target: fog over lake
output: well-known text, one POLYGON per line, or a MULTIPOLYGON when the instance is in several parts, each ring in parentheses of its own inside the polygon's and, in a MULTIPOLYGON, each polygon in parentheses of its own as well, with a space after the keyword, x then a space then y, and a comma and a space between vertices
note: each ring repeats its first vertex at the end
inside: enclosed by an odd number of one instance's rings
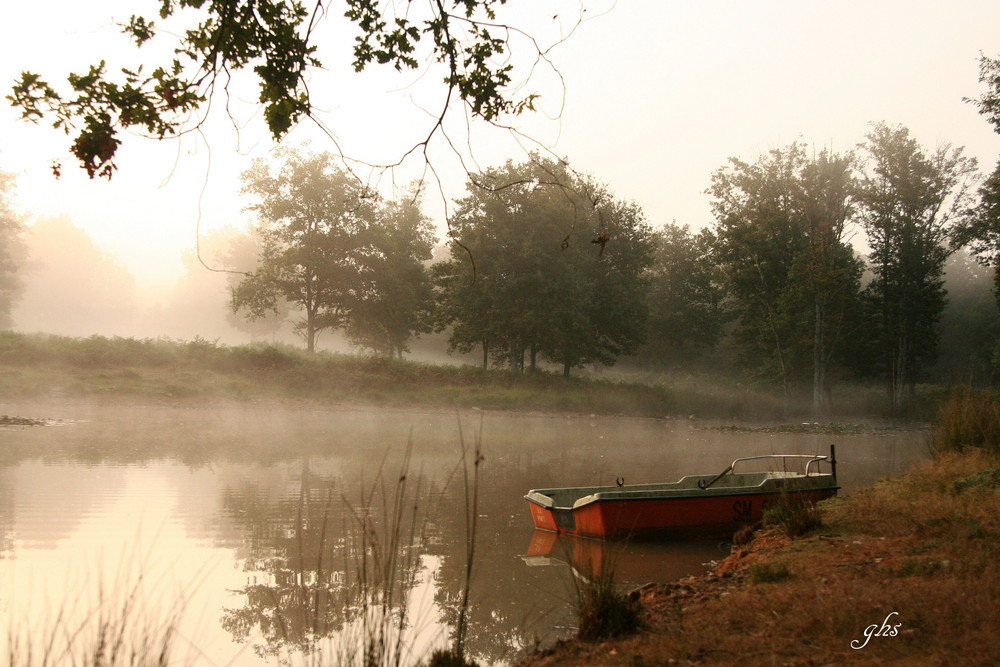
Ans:
MULTIPOLYGON (((687 474, 719 472, 737 456, 777 453, 826 453, 836 443, 842 493, 849 493, 882 477, 900 473, 928 455, 925 430, 877 430, 865 435, 812 435, 717 429, 705 421, 436 412, 266 406, 198 407, 128 406, 56 400, 3 406, 3 412, 60 420, 47 426, 0 429, 0 612, 14 636, 86 613, 97 591, 107 599, 130 589, 132 579, 141 575, 147 617, 167 619, 172 609, 183 608, 175 652, 197 664, 268 664, 306 648, 344 643, 354 627, 337 597, 357 571, 356 515, 366 506, 378 521, 405 476, 406 515, 415 517, 417 531, 401 540, 407 566, 408 654, 413 662, 447 641, 455 626, 465 566, 467 504, 462 473, 462 438, 469 450, 464 461, 471 476, 471 450, 481 427, 482 453, 467 651, 483 664, 508 664, 539 641, 543 646, 572 633, 573 560, 598 542, 578 543, 535 534, 523 495, 530 488, 562 486, 670 481, 687 474), (317 608, 320 591, 329 601, 317 608)), ((705 563, 726 556, 729 544, 715 540, 615 544, 601 553, 618 558, 618 578, 626 585, 672 580, 705 571, 705 563)))

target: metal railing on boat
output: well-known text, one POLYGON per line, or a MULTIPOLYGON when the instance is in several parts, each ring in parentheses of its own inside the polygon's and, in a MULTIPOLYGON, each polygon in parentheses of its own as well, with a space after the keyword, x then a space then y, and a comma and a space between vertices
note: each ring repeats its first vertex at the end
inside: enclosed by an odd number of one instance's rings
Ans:
POLYGON ((727 474, 734 471, 735 466, 739 463, 746 461, 769 459, 808 459, 805 469, 805 476, 810 476, 812 465, 822 461, 826 461, 830 463, 834 481, 836 481, 836 469, 835 446, 830 444, 830 455, 780 454, 759 455, 747 457, 736 458, 729 466, 708 482, 702 480, 698 481, 698 487, 704 490, 712 486, 727 474))

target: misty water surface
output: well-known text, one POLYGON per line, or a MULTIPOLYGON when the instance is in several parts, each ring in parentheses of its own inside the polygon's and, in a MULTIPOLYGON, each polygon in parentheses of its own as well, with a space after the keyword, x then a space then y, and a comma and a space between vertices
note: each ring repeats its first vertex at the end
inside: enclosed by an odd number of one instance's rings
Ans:
MULTIPOLYGON (((307 628, 312 609, 301 590, 335 590, 351 577, 357 550, 349 539, 354 515, 381 478, 390 495, 397 484, 408 440, 413 445, 405 483, 421 517, 412 555, 413 588, 408 596, 415 654, 446 642, 456 620, 465 562, 466 530, 458 415, 438 412, 286 409, 243 406, 230 408, 122 407, 66 404, 4 405, 1 412, 66 420, 58 425, 0 430, 0 609, 16 632, 36 632, 59 615, 85 614, 94 591, 114 591, 139 572, 145 579, 146 613, 152 617, 183 605, 177 653, 201 664, 268 664, 316 641, 307 628)), ((773 453, 824 453, 836 442, 840 477, 845 492, 902 471, 927 455, 925 434, 918 431, 843 436, 752 433, 711 430, 702 422, 592 417, 522 416, 465 412, 460 424, 469 448, 481 423, 483 450, 468 651, 484 664, 506 664, 537 642, 544 644, 573 632, 571 560, 581 547, 535 535, 523 496, 529 488, 601 484, 654 482, 721 470, 736 456, 773 453)), ((724 557, 728 545, 708 540, 640 543, 614 549, 620 579, 626 582, 667 581, 704 571, 706 562, 724 557)), ((345 620, 334 604, 324 611, 324 626, 333 637, 345 620)))

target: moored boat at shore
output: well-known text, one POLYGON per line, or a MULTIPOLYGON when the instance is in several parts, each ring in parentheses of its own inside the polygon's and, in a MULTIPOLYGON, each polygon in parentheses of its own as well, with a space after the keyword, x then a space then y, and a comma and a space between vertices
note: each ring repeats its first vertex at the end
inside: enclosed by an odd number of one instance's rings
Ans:
POLYGON ((718 475, 689 475, 675 482, 627 485, 620 480, 618 486, 574 487, 530 490, 526 496, 534 524, 537 529, 595 538, 616 539, 664 533, 723 533, 760 520, 766 507, 780 501, 815 502, 833 496, 839 488, 837 484, 835 450, 831 444, 830 455, 773 454, 738 458, 718 475), (743 467, 750 461, 780 462, 784 469, 797 462, 804 470, 792 472, 786 469, 755 472, 735 472, 737 465, 743 467), (825 463, 828 471, 820 470, 820 463, 825 463))

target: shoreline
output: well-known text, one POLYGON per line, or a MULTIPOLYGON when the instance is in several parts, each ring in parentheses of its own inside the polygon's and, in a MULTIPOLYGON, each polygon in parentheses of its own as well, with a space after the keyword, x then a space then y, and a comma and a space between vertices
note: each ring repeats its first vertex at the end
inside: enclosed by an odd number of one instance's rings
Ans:
POLYGON ((545 667, 582 665, 747 664, 1000 664, 1000 647, 987 639, 1000 632, 1000 620, 994 611, 1000 604, 1000 470, 995 459, 975 452, 936 458, 903 475, 822 504, 823 525, 800 538, 791 539, 774 528, 760 529, 749 543, 737 547, 709 573, 668 584, 648 584, 631 593, 642 601, 646 626, 631 637, 595 642, 566 638, 518 663, 518 667, 545 667))

